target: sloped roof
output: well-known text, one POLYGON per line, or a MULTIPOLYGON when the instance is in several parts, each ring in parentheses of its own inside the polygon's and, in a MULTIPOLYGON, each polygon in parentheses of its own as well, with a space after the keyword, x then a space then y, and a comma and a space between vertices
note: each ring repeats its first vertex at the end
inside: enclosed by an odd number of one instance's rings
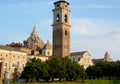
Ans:
POLYGON ((88 52, 89 51, 83 51, 79 52, 76 52, 70 53, 70 56, 82 55, 85 53, 88 53, 90 55, 88 52))
POLYGON ((13 51, 21 52, 26 53, 18 48, 9 47, 9 46, 0 45, 0 49, 2 50, 6 50, 13 51))
POLYGON ((69 4, 68 5, 70 4, 66 1, 64 0, 60 0, 56 2, 54 2, 54 4, 62 2, 69 4))
POLYGON ((105 60, 102 58, 100 59, 92 59, 92 61, 95 65, 95 63, 105 60))

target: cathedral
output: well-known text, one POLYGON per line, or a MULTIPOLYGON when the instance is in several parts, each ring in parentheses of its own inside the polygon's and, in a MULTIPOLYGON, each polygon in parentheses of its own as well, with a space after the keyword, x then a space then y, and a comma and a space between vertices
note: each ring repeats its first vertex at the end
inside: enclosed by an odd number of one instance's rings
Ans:
MULTIPOLYGON (((5 45, 7 46, 0 45, 0 62, 1 68, 0 73, 1 71, 0 78, 0 82, 2 82, 3 78, 5 82, 11 82, 15 79, 16 75, 19 77, 25 66, 28 60, 35 57, 40 59, 43 61, 45 61, 49 59, 49 57, 54 56, 56 56, 60 58, 60 59, 66 57, 70 58, 72 62, 76 62, 81 65, 86 69, 88 66, 92 66, 93 64, 90 53, 88 51, 72 52, 71 54, 70 49, 70 27, 71 29, 70 20, 70 14, 69 3, 63 0, 58 0, 60 1, 54 2, 53 16, 53 21, 52 25, 53 29, 52 34, 52 45, 48 40, 46 43, 39 37, 37 32, 36 29, 36 25, 34 25, 33 30, 30 35, 27 39, 22 42, 24 43, 13 43, 5 45)), ((107 52, 107 54, 105 56, 106 59, 110 58, 110 57, 107 52)), ((113 59, 109 59, 110 62, 113 59)))
POLYGON ((53 12, 53 25, 52 23, 53 31, 53 36, 52 40, 53 40, 52 46, 49 42, 48 40, 47 43, 43 43, 45 42, 41 39, 40 39, 36 30, 36 26, 34 24, 33 30, 31 34, 28 38, 28 39, 23 42, 22 44, 20 43, 13 43, 6 45, 8 46, 18 48, 23 51, 27 52, 27 54, 32 55, 39 56, 43 55, 41 56, 56 56, 60 58, 66 57, 70 58, 70 26, 71 28, 70 23, 70 16, 69 3, 63 0, 59 0, 61 1, 54 2, 54 9, 52 10, 53 12))
POLYGON ((42 41, 41 38, 40 39, 36 30, 36 25, 34 25, 33 30, 29 37, 28 36, 27 40, 24 40, 23 43, 13 43, 6 45, 12 47, 17 48, 25 52, 30 55, 41 56, 52 56, 52 47, 51 42, 50 44, 48 40, 47 43, 44 43, 43 39, 42 41))

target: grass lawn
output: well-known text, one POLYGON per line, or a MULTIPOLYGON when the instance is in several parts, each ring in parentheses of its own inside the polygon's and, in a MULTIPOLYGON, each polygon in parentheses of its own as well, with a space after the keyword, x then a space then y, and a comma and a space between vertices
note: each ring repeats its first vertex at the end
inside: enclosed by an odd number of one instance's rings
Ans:
MULTIPOLYGON (((120 80, 86 80, 86 83, 81 83, 81 81, 77 81, 69 82, 71 81, 58 82, 46 82, 32 83, 26 83, 29 84, 120 84, 120 80)), ((25 83, 9 83, 12 84, 27 84, 25 83)))
POLYGON ((87 79, 86 84, 120 84, 120 80, 88 80, 87 79))
MULTIPOLYGON (((73 82, 65 81, 63 82, 45 82, 33 83, 27 83, 30 84, 83 84, 79 82, 81 81, 73 82)), ((12 84, 27 84, 25 83, 9 83, 12 84)))

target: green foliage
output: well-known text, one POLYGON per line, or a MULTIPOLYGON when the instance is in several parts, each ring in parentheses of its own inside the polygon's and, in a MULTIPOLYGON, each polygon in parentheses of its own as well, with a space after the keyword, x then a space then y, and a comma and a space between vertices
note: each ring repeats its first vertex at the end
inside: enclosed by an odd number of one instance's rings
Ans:
MULTIPOLYGON (((86 83, 81 83, 81 81, 71 81, 57 82, 48 82, 50 83, 46 82, 38 82, 32 83, 34 82, 28 84, 119 84, 120 82, 120 80, 86 80, 86 83)), ((27 84, 25 83, 9 83, 12 84, 27 84)))
POLYGON ((119 74, 120 68, 120 62, 119 61, 117 62, 110 62, 112 63, 108 62, 106 62, 100 61, 102 62, 98 62, 93 66, 89 66, 86 70, 87 75, 91 78, 95 78, 93 79, 98 78, 103 78, 104 77, 108 79, 112 79, 115 78, 113 79, 120 78, 120 72, 119 74))
POLYGON ((44 79, 42 80, 50 81, 51 78, 53 82, 56 77, 60 82, 62 79, 71 80, 76 80, 82 78, 80 79, 84 79, 85 77, 85 71, 83 67, 76 63, 72 63, 70 59, 66 58, 61 59, 56 57, 53 57, 48 60, 44 62, 40 62, 42 61, 39 59, 34 58, 27 62, 29 63, 26 64, 26 68, 25 66, 24 70, 21 75, 21 78, 26 79, 26 82, 30 81, 28 80, 31 79, 29 80, 36 79, 34 80, 39 81, 39 79, 44 79))
POLYGON ((57 57, 52 57, 52 58, 46 61, 46 62, 49 66, 49 71, 48 71, 52 79, 60 77, 59 76, 60 72, 61 68, 60 70, 61 66, 61 63, 60 59, 56 58, 57 57))
POLYGON ((51 77, 48 71, 49 71, 49 65, 45 62, 43 62, 41 67, 42 71, 40 76, 42 80, 43 79, 47 81, 49 81, 51 77))
POLYGON ((30 79, 34 79, 34 78, 38 81, 40 77, 41 71, 42 73, 42 68, 41 67, 42 63, 40 59, 32 58, 34 59, 29 60, 27 64, 26 65, 26 66, 23 71, 21 75, 21 78, 26 79, 26 82, 30 81, 28 80, 30 79))
POLYGON ((67 58, 63 58, 62 60, 62 64, 65 69, 64 72, 66 73, 65 76, 66 80, 71 80, 84 79, 86 75, 85 70, 84 68, 77 63, 70 62, 72 61, 70 59, 66 57, 67 58))

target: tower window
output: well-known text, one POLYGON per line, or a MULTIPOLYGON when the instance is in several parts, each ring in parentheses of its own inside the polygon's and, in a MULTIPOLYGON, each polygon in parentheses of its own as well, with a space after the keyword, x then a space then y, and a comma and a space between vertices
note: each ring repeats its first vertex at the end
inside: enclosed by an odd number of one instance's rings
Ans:
POLYGON ((64 6, 67 7, 67 5, 64 6))
POLYGON ((65 22, 68 22, 68 18, 66 14, 65 13, 65 18, 64 16, 65 22))
POLYGON ((65 35, 67 35, 67 29, 65 32, 65 35))
POLYGON ((59 22, 60 20, 60 14, 57 14, 57 16, 56 21, 59 22))
POLYGON ((57 4, 57 7, 59 7, 59 4, 57 4))

